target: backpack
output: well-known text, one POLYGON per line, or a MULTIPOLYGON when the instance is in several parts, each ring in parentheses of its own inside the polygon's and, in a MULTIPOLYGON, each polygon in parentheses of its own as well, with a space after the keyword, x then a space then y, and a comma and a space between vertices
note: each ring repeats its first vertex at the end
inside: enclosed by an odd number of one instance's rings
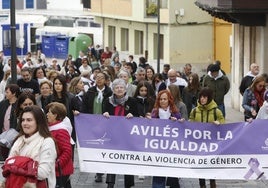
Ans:
MULTIPOLYGON (((213 110, 214 117, 214 121, 218 120, 217 119, 217 114, 216 113, 217 107, 215 107, 211 110, 213 110)), ((193 115, 195 119, 196 116, 196 106, 193 110, 193 115)), ((207 121, 205 122, 208 122, 208 114, 207 117, 207 121)), ((212 111, 210 110, 206 112, 209 113, 209 111, 212 111)), ((201 122, 203 122, 202 120, 201 122)))

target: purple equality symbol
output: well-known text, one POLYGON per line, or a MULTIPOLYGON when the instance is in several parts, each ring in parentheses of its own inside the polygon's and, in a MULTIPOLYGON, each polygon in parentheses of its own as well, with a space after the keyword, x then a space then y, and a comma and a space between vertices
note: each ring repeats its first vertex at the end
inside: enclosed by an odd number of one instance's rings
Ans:
POLYGON ((257 180, 259 179, 263 179, 263 180, 267 178, 264 176, 264 172, 261 172, 258 167, 259 167, 260 163, 259 163, 258 159, 255 158, 251 158, 248 163, 248 164, 250 167, 249 171, 248 171, 244 177, 244 178, 248 180, 255 172, 257 176, 257 180))

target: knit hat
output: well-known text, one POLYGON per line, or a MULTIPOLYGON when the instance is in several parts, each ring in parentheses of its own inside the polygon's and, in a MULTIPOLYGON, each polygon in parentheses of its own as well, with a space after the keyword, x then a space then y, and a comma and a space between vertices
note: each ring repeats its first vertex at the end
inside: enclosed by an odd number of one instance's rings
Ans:
POLYGON ((268 89, 266 90, 265 91, 263 95, 263 99, 268 102, 268 89))

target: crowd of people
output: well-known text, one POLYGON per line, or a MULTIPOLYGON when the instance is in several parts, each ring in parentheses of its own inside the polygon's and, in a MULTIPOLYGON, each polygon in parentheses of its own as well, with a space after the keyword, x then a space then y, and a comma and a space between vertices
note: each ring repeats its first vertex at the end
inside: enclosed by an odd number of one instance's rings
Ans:
MULTIPOLYGON (((107 46, 103 53, 90 46, 87 52, 79 52, 78 59, 73 59, 71 55, 60 65, 54 57, 50 63, 39 49, 34 60, 30 51, 22 61, 17 60, 17 84, 11 83, 11 60, 5 58, 3 52, 0 52, 0 134, 12 131, 13 137, 6 138, 6 143, 0 143, 2 159, 6 161, 3 169, 3 176, 7 178, 3 184, 10 185, 11 181, 17 183, 18 187, 27 183, 41 184, 45 182, 50 187, 61 186, 67 188, 71 187, 70 175, 74 172, 73 160, 76 138, 74 117, 80 113, 101 114, 107 118, 111 115, 118 116, 123 116, 127 118, 138 117, 168 119, 181 122, 186 121, 207 122, 219 125, 224 124, 226 115, 224 99, 230 88, 229 79, 221 68, 220 61, 216 61, 208 66, 206 74, 200 78, 197 73, 192 73, 192 64, 186 64, 181 72, 174 69, 168 64, 164 64, 162 73, 156 73, 153 67, 148 63, 144 57, 140 57, 138 63, 134 62, 134 57, 130 54, 128 61, 124 60, 120 61, 119 54, 115 46, 111 52, 107 46), (32 171, 31 178, 25 178, 19 181, 13 181, 14 178, 20 179, 18 173, 12 171, 11 165, 26 165, 32 163, 38 165, 32 171), (11 164, 10 159, 20 162, 11 164), (12 178, 10 174, 16 174, 12 178)), ((251 121, 256 118, 263 118, 268 117, 266 109, 262 110, 268 103, 268 93, 266 89, 268 77, 264 74, 259 76, 259 66, 253 62, 249 73, 241 80, 240 92, 243 97, 243 107, 245 111, 245 121, 251 121), (258 114, 259 110, 263 113, 258 114)), ((153 177, 152 188, 159 188, 167 186, 174 188, 180 187, 178 178, 170 177, 153 177)), ((114 187, 116 174, 107 174, 106 181, 108 188, 114 187)), ((130 188, 135 184, 133 175, 125 175, 125 187, 130 188)), ((97 173, 95 177, 95 182, 103 182, 103 174, 97 173)), ((205 188, 206 184, 204 179, 199 179, 200 187, 205 188)), ((216 180, 210 180, 210 188, 216 188, 216 180)))

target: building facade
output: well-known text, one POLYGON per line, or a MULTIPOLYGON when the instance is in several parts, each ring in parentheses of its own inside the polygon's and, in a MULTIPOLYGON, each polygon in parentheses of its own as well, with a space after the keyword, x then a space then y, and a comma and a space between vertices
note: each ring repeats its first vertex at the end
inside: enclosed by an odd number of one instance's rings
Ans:
POLYGON ((260 73, 268 73, 268 16, 268 0, 258 0, 254 1, 248 0, 197 0, 196 4, 202 9, 214 16, 228 21, 233 23, 231 47, 232 45, 231 79, 232 87, 231 92, 232 92, 231 96, 232 104, 234 108, 242 110, 241 104, 242 98, 238 91, 239 86, 242 78, 249 70, 251 63, 255 63, 259 64, 260 68, 260 73))
MULTIPOLYGON (((160 35, 159 37, 160 51, 159 55, 161 64, 168 63, 179 71, 187 62, 193 65, 194 71, 199 73, 200 75, 204 73, 208 64, 212 62, 218 57, 224 57, 228 56, 223 64, 227 72, 230 70, 230 45, 229 41, 231 30, 231 24, 227 24, 215 19, 207 13, 201 10, 194 4, 194 0, 168 0, 164 1, 160 1, 160 35), (229 34, 225 43, 216 40, 220 30, 223 25, 228 26, 229 30, 229 34), (216 53, 215 47, 218 45, 220 53, 216 53), (226 50, 228 54, 222 55, 226 50)), ((115 0, 111 1, 97 0, 91 0, 91 14, 95 16, 96 20, 103 25, 104 34, 103 35, 104 46, 109 46, 111 49, 114 45, 121 53, 123 58, 127 58, 127 55, 131 54, 135 57, 145 56, 152 65, 155 65, 158 57, 158 45, 157 0, 115 0)))

